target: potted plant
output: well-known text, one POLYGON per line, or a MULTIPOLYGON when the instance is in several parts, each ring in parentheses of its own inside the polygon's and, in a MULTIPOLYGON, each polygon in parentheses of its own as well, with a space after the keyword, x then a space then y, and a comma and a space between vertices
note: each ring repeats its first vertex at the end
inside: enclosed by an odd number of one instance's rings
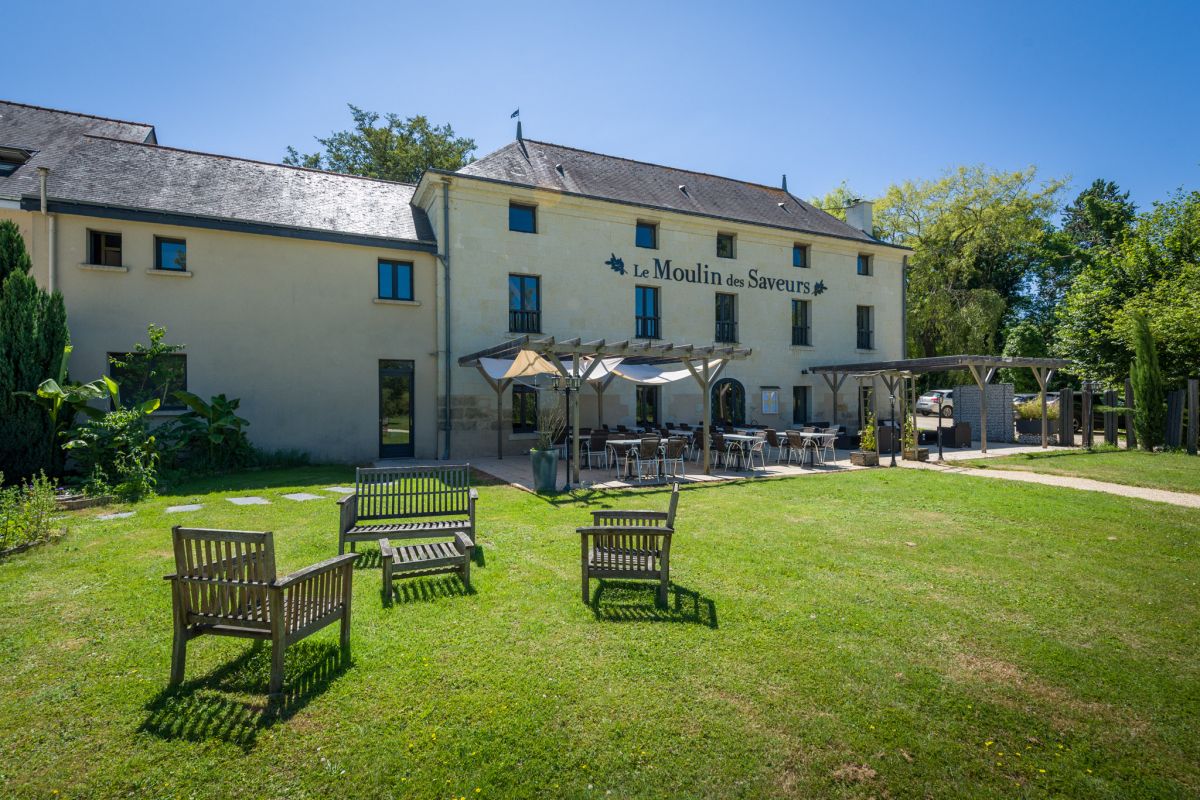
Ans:
MULTIPOLYGON (((1041 404, 1040 397, 1036 397, 1016 406, 1016 429, 1019 434, 1041 434, 1041 404)), ((1058 430, 1059 408, 1058 403, 1048 403, 1046 408, 1047 416, 1047 434, 1056 434, 1058 430)))
POLYGON ((916 430, 913 424, 911 417, 906 417, 904 424, 902 438, 902 458, 906 460, 928 461, 929 449, 927 448, 918 447, 916 430))
POLYGON ((537 415, 538 427, 536 445, 530 452, 532 470, 535 491, 539 493, 551 493, 557 491, 557 474, 558 452, 555 444, 565 428, 564 413, 559 403, 552 406, 543 406, 539 404, 537 415))
POLYGON ((851 451, 850 456, 852 464, 856 466, 878 466, 879 458, 876 448, 876 422, 874 413, 870 413, 860 434, 860 440, 859 449, 851 451))

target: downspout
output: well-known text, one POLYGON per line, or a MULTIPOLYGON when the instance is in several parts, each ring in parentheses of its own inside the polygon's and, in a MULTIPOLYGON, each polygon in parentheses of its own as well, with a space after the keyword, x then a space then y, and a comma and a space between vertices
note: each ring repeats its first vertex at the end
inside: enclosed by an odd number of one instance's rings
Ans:
POLYGON ((907 297, 909 258, 907 255, 903 256, 901 278, 902 321, 901 330, 902 334, 901 343, 902 346, 901 353, 901 359, 907 359, 908 355, 907 350, 907 297))
POLYGON ((48 213, 47 182, 50 169, 40 165, 37 169, 39 176, 40 210, 43 217, 47 219, 47 287, 48 293, 53 294, 55 290, 56 256, 56 217, 48 213))
POLYGON ((444 386, 444 445, 442 459, 449 461, 452 429, 451 414, 451 312, 450 273, 450 246, 449 179, 443 176, 442 183, 443 223, 441 252, 439 256, 442 262, 444 277, 444 318, 445 340, 444 386))

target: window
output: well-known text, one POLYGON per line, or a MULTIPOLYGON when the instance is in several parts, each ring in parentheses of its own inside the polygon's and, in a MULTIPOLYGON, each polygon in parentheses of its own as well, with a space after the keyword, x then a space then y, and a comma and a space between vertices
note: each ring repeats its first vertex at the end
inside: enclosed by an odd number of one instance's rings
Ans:
POLYGON ((114 266, 122 266, 122 243, 120 234, 108 233, 96 231, 89 231, 89 240, 88 263, 93 265, 114 266))
POLYGON ((715 317, 716 321, 715 341, 725 343, 737 343, 736 299, 736 295, 723 293, 716 293, 715 317))
POLYGON ((657 225, 649 222, 638 221, 636 225, 635 243, 637 247, 652 249, 657 249, 657 225))
POLYGON ((779 391, 778 387, 763 387, 761 390, 761 408, 763 414, 776 415, 779 413, 779 391))
POLYGON ((541 333, 540 314, 540 278, 536 276, 509 274, 509 332, 528 333, 541 333))
POLYGON ((161 270, 187 271, 186 257, 186 240, 155 237, 155 268, 161 270))
POLYGON ((635 312, 636 338, 660 339, 660 316, 659 287, 636 286, 635 312))
POLYGON ((414 299, 413 284, 413 264, 409 262, 401 262, 382 260, 378 260, 378 295, 379 299, 402 300, 410 301, 414 299))
POLYGON ((793 399, 792 424, 806 424, 810 418, 811 387, 807 386, 793 386, 793 399))
POLYGON ((810 301, 797 299, 792 299, 792 346, 811 346, 810 301))
POLYGON ((512 433, 532 433, 537 431, 538 392, 529 386, 514 383, 512 398, 512 433))
POLYGON ((13 148, 0 148, 0 178, 7 177, 12 174, 29 160, 30 152, 24 150, 13 148))
POLYGON ((512 202, 509 207, 509 230, 517 232, 536 233, 536 206, 512 202))
POLYGON ((652 428, 659 426, 659 412, 660 390, 658 386, 637 385, 636 390, 636 426, 652 428))
POLYGON ((873 328, 873 307, 869 306, 857 306, 857 349, 868 350, 874 349, 873 328))
POLYGON ((857 274, 868 276, 872 274, 872 256, 865 254, 859 254, 857 257, 857 274))
POLYGON ((810 266, 809 255, 809 246, 801 244, 793 244, 793 266, 799 268, 807 268, 810 266))
POLYGON ((177 391, 187 391, 187 358, 185 354, 163 354, 153 357, 137 352, 131 353, 109 353, 109 375, 119 385, 122 404, 135 405, 158 397, 161 403, 160 408, 166 410, 180 410, 186 406, 173 395, 177 391))
POLYGON ((19 168, 22 164, 21 162, 13 161, 3 157, 0 157, 0 177, 8 177, 19 168))
POLYGON ((717 257, 732 259, 736 257, 735 240, 736 238, 734 234, 722 233, 718 233, 716 241, 716 253, 717 257))

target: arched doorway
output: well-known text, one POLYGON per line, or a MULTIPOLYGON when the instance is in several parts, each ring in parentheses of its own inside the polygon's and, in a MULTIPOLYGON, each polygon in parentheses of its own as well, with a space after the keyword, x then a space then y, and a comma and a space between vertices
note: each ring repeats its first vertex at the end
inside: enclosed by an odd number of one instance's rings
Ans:
POLYGON ((740 382, 731 378, 723 378, 713 385, 711 400, 712 423, 727 425, 745 425, 745 393, 744 388, 740 382))

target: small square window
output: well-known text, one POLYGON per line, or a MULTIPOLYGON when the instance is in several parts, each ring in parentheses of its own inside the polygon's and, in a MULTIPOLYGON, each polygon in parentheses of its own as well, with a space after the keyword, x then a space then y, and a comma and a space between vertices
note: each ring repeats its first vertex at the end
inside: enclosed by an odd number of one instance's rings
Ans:
POLYGON ((635 243, 637 247, 651 249, 657 249, 657 225, 653 223, 638 221, 636 227, 635 243))
POLYGON ((413 266, 411 262, 400 262, 385 260, 378 260, 378 297, 382 299, 403 300, 410 301, 414 299, 412 270, 413 266))
POLYGON ((859 254, 857 257, 857 274, 868 276, 872 274, 872 256, 865 254, 859 254))
POLYGON ((515 203, 509 205, 509 230, 515 232, 536 233, 536 206, 515 203))
POLYGON ((735 239, 735 234, 718 233, 716 243, 716 254, 718 258, 736 258, 735 239))
POLYGON ((155 237, 155 268, 160 270, 181 271, 187 271, 186 246, 186 240, 155 237))
POLYGON ((93 231, 89 231, 89 242, 88 263, 93 265, 114 266, 122 266, 122 240, 120 234, 93 231))
POLYGON ((810 266, 809 255, 809 246, 801 244, 794 244, 793 249, 793 266, 799 268, 807 268, 810 266))

